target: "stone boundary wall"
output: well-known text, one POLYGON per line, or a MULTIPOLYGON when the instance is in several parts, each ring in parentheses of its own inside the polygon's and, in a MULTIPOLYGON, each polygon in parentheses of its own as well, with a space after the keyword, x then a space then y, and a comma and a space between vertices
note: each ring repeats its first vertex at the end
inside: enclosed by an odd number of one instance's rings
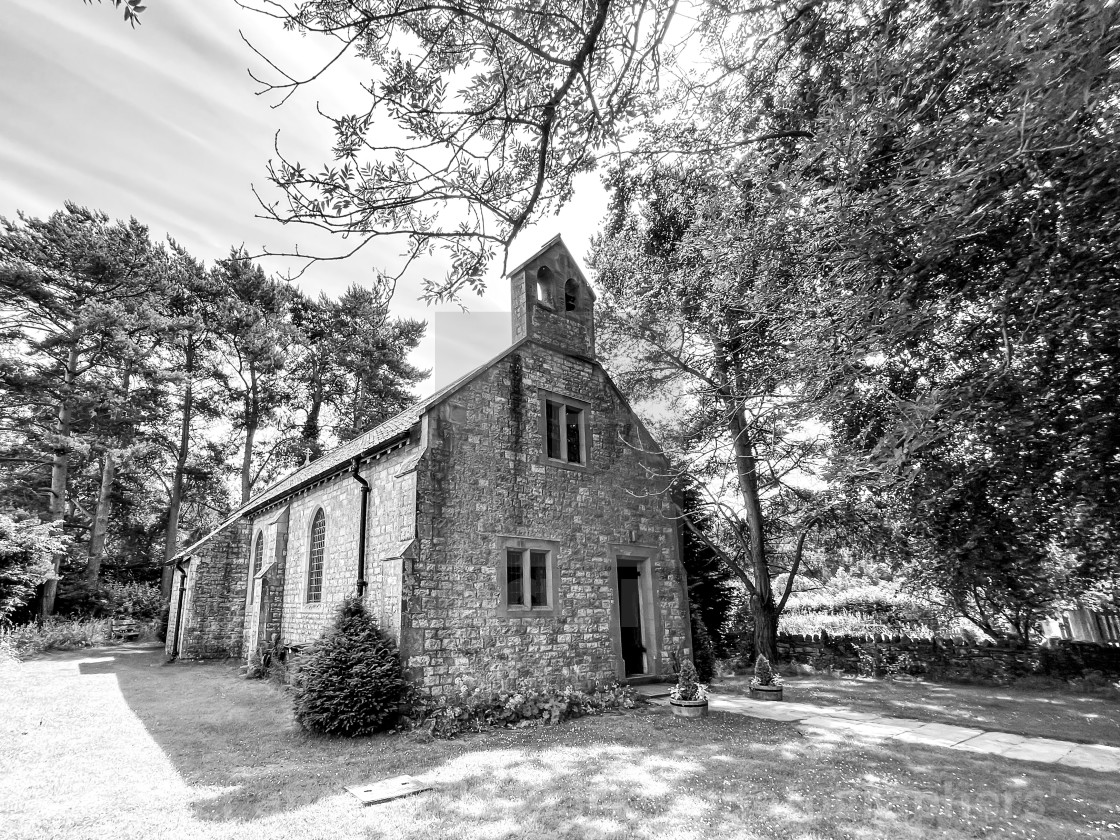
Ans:
POLYGON ((781 660, 807 664, 819 669, 829 669, 874 676, 903 674, 999 681, 1019 676, 1038 675, 1067 679, 1080 677, 1091 671, 1098 671, 1110 677, 1120 677, 1120 644, 1099 644, 1053 640, 1043 646, 1022 647, 1003 644, 970 643, 963 640, 914 638, 903 636, 832 637, 823 633, 818 635, 778 634, 778 649, 781 660))

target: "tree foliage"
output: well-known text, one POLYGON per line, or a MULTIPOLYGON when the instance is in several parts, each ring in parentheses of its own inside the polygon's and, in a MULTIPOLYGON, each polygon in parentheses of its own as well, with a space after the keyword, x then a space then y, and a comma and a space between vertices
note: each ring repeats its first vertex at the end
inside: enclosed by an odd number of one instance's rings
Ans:
MULTIPOLYGON (((332 314, 326 336, 308 336, 292 314, 304 297, 288 284, 268 276, 238 249, 208 268, 175 242, 155 243, 138 220, 112 221, 103 213, 69 205, 45 219, 23 216, 0 223, 0 510, 57 524, 64 536, 38 605, 44 615, 54 611, 56 595, 63 610, 93 610, 104 581, 151 580, 187 538, 209 531, 231 511, 227 482, 235 473, 245 497, 280 471, 296 467, 308 357, 318 353, 329 372, 329 387, 319 400, 330 422, 320 445, 328 446, 361 432, 408 404, 411 386, 424 375, 406 362, 425 329, 422 322, 392 318, 384 297, 353 288, 339 302, 323 297, 310 307, 332 314)), ((169 575, 164 569, 164 598, 170 594, 169 575)))
POLYGON ((911 573, 985 628, 1022 637, 1057 600, 1116 570, 1117 505, 1119 319, 1115 305, 1120 192, 1117 188, 1118 11, 1105 3, 1023 1, 1011 3, 818 3, 790 22, 767 54, 770 83, 744 128, 749 134, 800 132, 766 147, 805 206, 830 306, 813 321, 817 393, 841 448, 843 472, 852 486, 882 494, 906 523, 917 550, 911 573))
POLYGON ((805 310, 819 306, 814 278, 799 259, 801 236, 791 202, 758 178, 749 164, 726 160, 724 168, 682 164, 658 167, 635 177, 616 171, 614 216, 604 236, 595 242, 591 259, 603 291, 598 305, 601 347, 624 390, 679 407, 659 428, 664 443, 691 472, 697 493, 682 520, 737 576, 754 606, 756 646, 773 657, 778 617, 801 565, 806 538, 826 510, 805 477, 819 467, 821 450, 809 426, 813 409, 802 393, 800 342, 805 310), (695 522, 710 517, 720 534, 711 540, 695 522), (771 582, 780 573, 786 573, 784 589, 775 594, 771 582))
MULTIPOLYGON (((711 64, 675 91, 687 116, 653 121, 628 169, 640 171, 641 160, 671 160, 651 168, 697 173, 667 181, 645 200, 661 215, 644 233, 649 253, 696 231, 697 177, 717 184, 728 216, 744 205, 782 207, 797 241, 784 273, 756 255, 745 255, 744 264, 772 278, 797 314, 774 354, 759 344, 760 372, 783 375, 829 431, 834 485, 848 490, 856 507, 875 507, 899 525, 909 544, 901 556, 914 583, 933 591, 989 631, 1022 637, 1059 600, 1115 575, 1118 441, 1116 276, 1117 202, 1117 10, 1107 4, 1053 1, 993 4, 962 2, 777 3, 762 9, 710 5, 697 32, 711 64), (745 189, 755 189, 759 201, 743 202, 745 189)), ((662 299, 667 319, 675 325, 688 314, 666 300, 690 270, 701 285, 736 261, 714 247, 669 279, 655 264, 635 261, 639 280, 620 301, 629 316, 646 306, 642 291, 662 299)), ((662 348, 678 354, 681 344, 649 312, 648 323, 633 321, 632 333, 662 332, 662 348)), ((755 218, 724 226, 732 237, 760 237, 767 226, 755 218)), ((616 202, 631 202, 634 177, 614 182, 616 202)), ((755 300, 736 295, 753 313, 768 311, 755 300)))
MULTIPOLYGON (((279 157, 269 164, 269 176, 282 194, 278 200, 261 199, 266 212, 281 221, 309 225, 358 239, 351 254, 378 237, 399 237, 407 261, 439 250, 451 267, 446 277, 428 282, 428 295, 448 298, 467 288, 481 289, 483 271, 497 249, 505 249, 530 221, 570 198, 574 177, 595 167, 596 154, 618 142, 621 127, 649 102, 661 70, 661 47, 677 5, 670 0, 525 2, 430 2, 426 0, 309 0, 295 3, 247 2, 242 5, 281 20, 286 27, 332 39, 339 49, 331 64, 347 55, 368 64, 373 76, 364 105, 355 112, 328 116, 335 133, 333 160, 320 168, 279 157)), ((263 86, 287 99, 296 89, 317 79, 328 67, 304 80, 284 73, 282 57, 266 56, 275 73, 263 86)))
POLYGON ((24 520, 18 521, 4 513, 0 513, 0 622, 4 622, 33 596, 36 589, 54 572, 53 557, 65 549, 56 525, 24 520))

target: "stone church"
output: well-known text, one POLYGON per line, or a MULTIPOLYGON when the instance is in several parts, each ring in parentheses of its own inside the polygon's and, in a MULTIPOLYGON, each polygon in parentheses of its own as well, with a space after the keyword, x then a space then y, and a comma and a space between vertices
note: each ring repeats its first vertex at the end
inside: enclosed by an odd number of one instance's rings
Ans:
POLYGON ((648 678, 674 673, 681 658, 692 654, 679 529, 665 494, 666 460, 595 357, 594 292, 559 236, 511 273, 513 344, 489 362, 379 426, 326 454, 252 498, 215 531, 176 555, 167 652, 184 658, 246 657, 261 646, 290 649, 313 642, 332 621, 340 600, 359 592, 383 629, 398 641, 404 666, 416 685, 433 696, 450 692, 460 676, 490 688, 648 678))

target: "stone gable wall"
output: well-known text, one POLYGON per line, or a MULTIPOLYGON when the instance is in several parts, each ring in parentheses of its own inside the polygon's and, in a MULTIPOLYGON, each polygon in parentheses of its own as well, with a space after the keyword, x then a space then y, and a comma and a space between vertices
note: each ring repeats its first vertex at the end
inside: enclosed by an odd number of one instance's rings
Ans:
POLYGON ((614 576, 616 557, 650 556, 659 611, 656 643, 659 654, 649 671, 672 673, 681 654, 690 653, 683 577, 675 522, 662 516, 662 498, 654 492, 665 484, 650 478, 642 464, 664 469, 660 456, 643 455, 626 444, 638 444, 639 427, 598 366, 530 343, 447 399, 430 414, 426 468, 419 471, 419 557, 407 567, 402 655, 419 688, 436 696, 453 691, 457 678, 494 689, 533 684, 586 684, 620 677, 614 576), (499 615, 499 569, 506 537, 555 541, 559 602, 555 615, 499 615), (591 404, 589 469, 570 469, 547 462, 542 438, 540 388, 591 404))
MULTIPOLYGON (((190 561, 183 607, 184 617, 180 630, 179 656, 184 659, 238 657, 243 656, 244 609, 249 562, 249 540, 251 531, 246 521, 240 520, 217 534, 195 552, 190 561)), ((177 571, 173 587, 166 648, 169 655, 173 651, 181 575, 177 571)))

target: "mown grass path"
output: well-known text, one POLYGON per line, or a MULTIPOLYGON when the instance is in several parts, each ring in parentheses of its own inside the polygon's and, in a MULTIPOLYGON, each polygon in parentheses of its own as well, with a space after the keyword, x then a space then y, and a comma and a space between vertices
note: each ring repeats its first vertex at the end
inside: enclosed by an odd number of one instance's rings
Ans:
POLYGON ((1059 766, 1045 766, 906 743, 808 739, 787 724, 716 712, 705 721, 679 721, 657 706, 545 728, 494 732, 448 742, 393 735, 345 741, 305 737, 292 723, 286 696, 270 684, 240 680, 229 663, 164 663, 161 651, 127 646, 67 653, 0 668, 0 835, 7 840, 148 840, 153 837, 300 840, 346 837, 427 838, 651 838, 681 840, 716 838, 835 838, 1114 837, 1120 829, 1120 798, 1115 775, 1059 766), (366 808, 343 791, 344 786, 407 773, 434 785, 434 791, 366 808))

